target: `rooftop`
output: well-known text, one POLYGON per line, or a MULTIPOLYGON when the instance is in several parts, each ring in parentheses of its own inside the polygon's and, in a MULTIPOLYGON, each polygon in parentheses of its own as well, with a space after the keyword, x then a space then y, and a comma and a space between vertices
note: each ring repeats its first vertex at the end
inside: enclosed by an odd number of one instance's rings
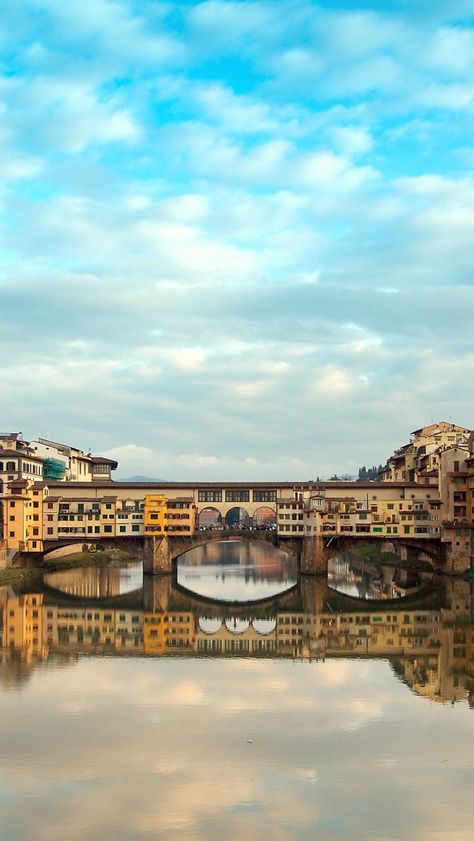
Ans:
POLYGON ((335 481, 317 482, 309 480, 304 482, 281 481, 261 482, 204 482, 200 481, 150 482, 131 482, 116 480, 99 480, 92 482, 71 482, 66 484, 62 482, 49 482, 48 487, 60 489, 65 487, 91 490, 92 488, 113 490, 114 489, 149 489, 155 491, 188 489, 207 490, 244 489, 297 491, 312 490, 318 491, 327 489, 352 490, 365 490, 373 493, 376 489, 385 490, 392 488, 411 488, 421 490, 428 489, 436 485, 421 485, 416 483, 394 482, 389 483, 376 481, 362 482, 358 481, 350 482, 339 482, 335 481))

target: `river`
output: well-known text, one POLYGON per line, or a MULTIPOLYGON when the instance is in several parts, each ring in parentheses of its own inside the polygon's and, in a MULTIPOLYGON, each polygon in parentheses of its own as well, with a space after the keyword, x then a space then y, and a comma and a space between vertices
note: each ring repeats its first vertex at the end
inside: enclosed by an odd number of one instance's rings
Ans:
POLYGON ((0 591, 0 836, 3 841, 141 841, 147 839, 174 841, 316 841, 470 841, 472 835, 474 644, 472 584, 461 580, 442 580, 340 558, 333 562, 327 580, 298 577, 294 561, 271 547, 225 542, 182 556, 176 575, 142 579, 141 565, 63 571, 0 591))

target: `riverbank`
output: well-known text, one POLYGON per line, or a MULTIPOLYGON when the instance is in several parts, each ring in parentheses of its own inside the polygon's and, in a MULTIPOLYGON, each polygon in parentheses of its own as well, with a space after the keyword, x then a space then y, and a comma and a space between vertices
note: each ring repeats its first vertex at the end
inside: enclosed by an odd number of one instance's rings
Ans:
POLYGON ((5 586, 23 580, 31 576, 31 574, 37 571, 30 568, 19 569, 21 568, 8 568, 0 570, 0 586, 5 586))

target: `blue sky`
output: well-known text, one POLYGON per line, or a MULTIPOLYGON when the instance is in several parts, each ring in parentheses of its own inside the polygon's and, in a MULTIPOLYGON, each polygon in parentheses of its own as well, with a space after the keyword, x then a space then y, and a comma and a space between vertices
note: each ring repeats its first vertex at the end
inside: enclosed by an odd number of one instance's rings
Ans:
POLYGON ((124 476, 136 473, 180 479, 306 479, 381 461, 418 426, 442 418, 473 427, 473 291, 474 195, 473 181, 474 33, 471 2, 318 3, 306 2, 127 2, 102 0, 16 0, 0 24, 0 319, 2 426, 30 437, 44 435, 118 457, 124 476))

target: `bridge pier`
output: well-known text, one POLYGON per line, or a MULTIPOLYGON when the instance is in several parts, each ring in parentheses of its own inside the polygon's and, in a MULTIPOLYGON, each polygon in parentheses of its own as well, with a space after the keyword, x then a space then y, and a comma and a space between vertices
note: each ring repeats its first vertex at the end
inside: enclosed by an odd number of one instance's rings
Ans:
POLYGON ((325 545, 323 535, 316 535, 314 536, 305 536, 303 539, 303 544, 300 565, 301 574, 306 575, 327 575, 328 567, 328 558, 330 553, 325 545))
POLYGON ((143 584, 143 605, 145 613, 168 613, 173 583, 172 577, 168 575, 157 575, 155 576, 145 576, 143 584))
POLYGON ((170 542, 168 536, 159 536, 161 537, 149 536, 144 537, 144 555, 143 570, 145 574, 161 574, 172 573, 172 560, 170 542))
MULTIPOLYGON (((473 568, 474 554, 470 537, 466 537, 460 528, 461 535, 459 540, 452 539, 444 544, 445 562, 445 571, 449 573, 463 573, 473 568)), ((465 533, 469 534, 467 528, 465 533)))

